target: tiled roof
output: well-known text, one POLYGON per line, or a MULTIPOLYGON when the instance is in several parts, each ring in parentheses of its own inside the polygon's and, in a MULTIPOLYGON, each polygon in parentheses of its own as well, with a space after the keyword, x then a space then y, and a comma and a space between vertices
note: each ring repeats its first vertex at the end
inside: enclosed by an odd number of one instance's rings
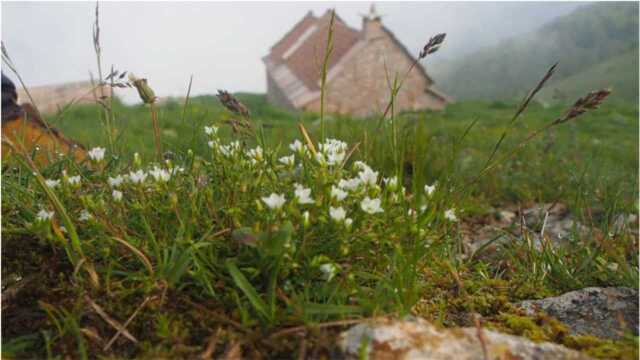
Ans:
POLYGON ((317 18, 313 15, 314 14, 310 11, 279 41, 275 45, 271 47, 271 51, 269 55, 270 58, 276 61, 281 60, 282 56, 307 29, 317 22, 317 18))
MULTIPOLYGON (((303 82, 308 89, 313 91, 319 89, 319 83, 321 75, 322 63, 324 58, 331 14, 328 10, 322 17, 318 18, 309 13, 299 22, 293 28, 285 37, 272 47, 271 52, 268 57, 272 61, 277 64, 285 64, 298 79, 303 82), (303 36, 307 37, 301 42, 297 41, 303 36)), ((360 33, 346 25, 337 15, 334 23, 333 50, 328 66, 328 71, 337 63, 360 38, 360 33)))

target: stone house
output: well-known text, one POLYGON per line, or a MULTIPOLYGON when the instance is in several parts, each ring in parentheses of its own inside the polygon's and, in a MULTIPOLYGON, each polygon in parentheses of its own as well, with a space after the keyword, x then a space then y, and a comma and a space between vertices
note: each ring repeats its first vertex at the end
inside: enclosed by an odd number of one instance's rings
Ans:
MULTIPOLYGON (((415 59, 411 54, 383 24, 372 5, 370 14, 363 17, 362 29, 359 31, 350 27, 336 15, 334 26, 333 49, 328 66, 327 79, 326 108, 327 112, 365 116, 383 112, 389 101, 390 87, 388 81, 393 81, 394 74, 403 75, 415 59)), ((288 108, 312 111, 320 111, 320 94, 321 72, 332 11, 328 11, 318 18, 311 11, 303 18, 279 41, 272 47, 270 53, 262 59, 266 66, 267 84, 267 98, 271 103, 288 108)), ((433 87, 433 82, 422 65, 418 63, 406 80, 396 99, 396 111, 430 109, 442 109, 451 99, 433 87)))
MULTIPOLYGON (((58 84, 29 87, 29 91, 39 111, 44 114, 49 113, 53 113, 70 104, 95 104, 96 97, 109 96, 111 90, 109 86, 97 87, 93 85, 91 81, 82 81, 78 82, 74 82, 58 84)), ((18 88, 17 93, 19 102, 31 102, 31 101, 23 88, 18 88)))

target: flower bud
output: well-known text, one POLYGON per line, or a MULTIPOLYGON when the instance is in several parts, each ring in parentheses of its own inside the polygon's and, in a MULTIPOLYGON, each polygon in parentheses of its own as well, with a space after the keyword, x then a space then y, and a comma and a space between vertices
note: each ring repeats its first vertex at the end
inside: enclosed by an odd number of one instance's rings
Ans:
POLYGON ((131 73, 129 73, 129 79, 133 86, 135 86, 137 90, 142 101, 147 104, 151 104, 155 102, 156 98, 154 91, 148 86, 147 79, 142 79, 137 77, 131 73))
POLYGON ((140 156, 138 152, 134 153, 134 158, 133 162, 135 166, 140 167, 142 165, 142 161, 140 156))

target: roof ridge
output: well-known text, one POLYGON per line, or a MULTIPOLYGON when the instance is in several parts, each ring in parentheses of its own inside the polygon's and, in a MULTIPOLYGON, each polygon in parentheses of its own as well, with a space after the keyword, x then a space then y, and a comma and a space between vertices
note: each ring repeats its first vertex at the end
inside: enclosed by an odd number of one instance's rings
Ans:
POLYGON ((295 23, 293 27, 288 31, 274 44, 270 47, 270 51, 271 51, 276 47, 286 40, 297 28, 299 26, 306 20, 310 18, 318 22, 319 18, 315 17, 312 10, 309 10, 304 17, 302 17, 299 21, 295 23))

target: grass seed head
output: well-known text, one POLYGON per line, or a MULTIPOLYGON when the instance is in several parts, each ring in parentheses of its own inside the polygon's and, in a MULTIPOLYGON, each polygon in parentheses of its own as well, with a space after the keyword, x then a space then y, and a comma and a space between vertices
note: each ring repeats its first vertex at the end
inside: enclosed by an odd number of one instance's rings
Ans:
POLYGON ((427 55, 434 53, 439 50, 440 47, 443 43, 446 36, 446 33, 440 33, 430 38, 426 45, 424 46, 422 51, 420 52, 419 57, 420 59, 424 59, 427 55))
POLYGON ((249 117, 249 111, 246 106, 245 106, 238 100, 232 95, 228 92, 224 90, 218 90, 217 96, 220 102, 229 110, 234 113, 243 115, 245 117, 249 117))
POLYGON ((611 91, 608 89, 603 89, 591 92, 585 96, 577 100, 570 109, 566 112, 564 116, 556 120, 555 123, 559 124, 568 121, 581 115, 590 110, 594 110, 598 108, 603 102, 606 97, 610 95, 611 91))

